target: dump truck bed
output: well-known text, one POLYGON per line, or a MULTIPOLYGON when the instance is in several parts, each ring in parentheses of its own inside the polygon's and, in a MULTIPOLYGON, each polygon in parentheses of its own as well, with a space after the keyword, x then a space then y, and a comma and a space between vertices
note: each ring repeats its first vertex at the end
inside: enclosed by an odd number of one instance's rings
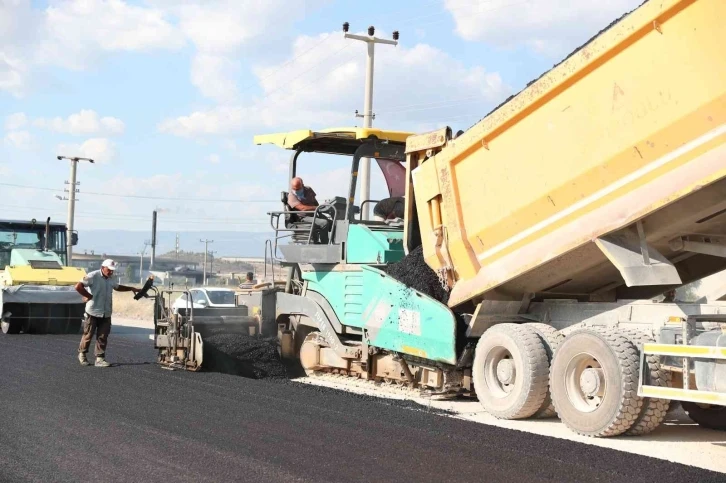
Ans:
MULTIPOLYGON (((431 268, 454 267, 456 281, 448 304, 452 307, 472 299, 521 297, 525 293, 601 294, 619 298, 647 297, 726 268, 726 258, 684 251, 682 242, 695 235, 706 235, 710 244, 726 234, 726 58, 720 50, 726 38, 720 19, 726 18, 726 3, 721 0, 664 0, 645 3, 424 162, 411 172, 422 234, 436 230, 437 203, 447 239, 442 253, 424 239, 424 254, 431 268)), ((419 141, 409 137, 407 152, 419 141)))

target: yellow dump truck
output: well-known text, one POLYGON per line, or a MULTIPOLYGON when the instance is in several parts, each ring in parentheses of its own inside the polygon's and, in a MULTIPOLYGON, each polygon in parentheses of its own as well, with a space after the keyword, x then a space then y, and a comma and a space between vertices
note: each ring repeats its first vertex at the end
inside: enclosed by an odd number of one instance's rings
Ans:
POLYGON ((505 420, 557 416, 572 430, 587 436, 641 435, 654 430, 664 420, 671 400, 679 400, 691 418, 703 426, 726 429, 726 304, 678 303, 662 296, 673 289, 726 268, 726 58, 720 50, 726 35, 720 20, 726 17, 724 0, 661 0, 644 3, 462 134, 453 138, 449 127, 419 136, 394 131, 345 128, 300 131, 255 137, 256 144, 272 144, 291 151, 290 177, 305 175, 300 157, 309 153, 332 154, 350 165, 350 180, 337 197, 304 214, 291 208, 289 192, 281 193, 281 211, 270 213, 275 236, 272 253, 289 272, 285 290, 265 290, 249 304, 260 317, 260 333, 279 336, 282 358, 298 359, 309 376, 344 375, 380 383, 412 386, 439 396, 475 395, 488 413, 505 420), (377 201, 356 199, 359 165, 362 158, 374 158, 383 172, 391 199, 405 196, 405 216, 378 221, 361 219, 360 206, 377 201))
POLYGON ((86 274, 82 268, 66 266, 66 225, 59 223, 51 223, 49 218, 45 224, 28 221, 0 220, 0 328, 3 334, 34 333, 78 333, 82 323, 85 307, 81 296, 75 291, 74 286, 86 274))
POLYGON ((535 411, 542 379, 548 379, 552 406, 565 424, 581 434, 600 436, 649 432, 660 423, 671 399, 680 400, 693 419, 706 426, 726 428, 726 306, 661 302, 663 293, 726 268, 726 58, 721 50, 726 34, 720 20, 726 17, 726 2, 719 0, 667 0, 646 2, 454 140, 448 128, 407 138, 407 231, 420 230, 425 260, 449 290, 448 307, 467 316, 467 337, 478 338, 472 370, 473 386, 486 409, 502 418, 528 417, 535 411), (547 353, 526 351, 532 330, 542 338, 547 353))

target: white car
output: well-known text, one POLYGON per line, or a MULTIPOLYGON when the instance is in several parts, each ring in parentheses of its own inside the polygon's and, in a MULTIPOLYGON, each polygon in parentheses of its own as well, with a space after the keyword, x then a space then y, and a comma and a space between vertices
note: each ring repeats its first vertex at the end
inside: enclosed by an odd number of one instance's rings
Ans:
POLYGON ((235 307, 235 291, 230 289, 220 288, 198 288, 189 290, 192 300, 191 304, 187 302, 187 294, 182 294, 171 307, 176 314, 179 308, 187 308, 191 307, 195 309, 210 308, 218 308, 235 307))

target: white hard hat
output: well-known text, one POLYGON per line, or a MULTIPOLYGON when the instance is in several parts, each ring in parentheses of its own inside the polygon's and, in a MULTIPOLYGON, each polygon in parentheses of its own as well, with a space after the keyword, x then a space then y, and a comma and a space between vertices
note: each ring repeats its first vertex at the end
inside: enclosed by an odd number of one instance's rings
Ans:
POLYGON ((117 267, 117 265, 115 261, 111 259, 107 259, 103 261, 102 266, 107 268, 110 270, 115 271, 117 267))

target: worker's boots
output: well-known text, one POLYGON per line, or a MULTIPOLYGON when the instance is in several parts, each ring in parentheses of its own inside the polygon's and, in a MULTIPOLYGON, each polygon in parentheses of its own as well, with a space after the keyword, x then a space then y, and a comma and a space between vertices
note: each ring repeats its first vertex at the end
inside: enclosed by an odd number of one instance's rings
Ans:
POLYGON ((81 365, 84 366, 88 366, 90 365, 89 361, 88 361, 85 353, 81 352, 79 352, 78 355, 78 359, 81 365))
POLYGON ((95 366, 98 367, 110 367, 111 364, 106 361, 104 357, 96 357, 95 366))

